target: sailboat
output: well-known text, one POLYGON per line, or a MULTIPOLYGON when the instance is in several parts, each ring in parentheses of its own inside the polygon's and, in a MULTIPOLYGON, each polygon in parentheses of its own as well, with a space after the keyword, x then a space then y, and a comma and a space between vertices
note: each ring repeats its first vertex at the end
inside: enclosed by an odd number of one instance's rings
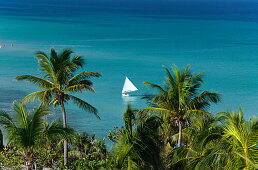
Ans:
POLYGON ((138 90, 135 86, 128 78, 127 76, 125 79, 124 85, 122 91, 122 96, 129 96, 128 92, 138 91, 136 90, 138 90))

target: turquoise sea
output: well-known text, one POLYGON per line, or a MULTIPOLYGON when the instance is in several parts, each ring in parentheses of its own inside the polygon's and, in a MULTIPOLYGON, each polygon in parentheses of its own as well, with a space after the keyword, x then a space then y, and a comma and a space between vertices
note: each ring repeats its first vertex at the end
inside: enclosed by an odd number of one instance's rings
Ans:
MULTIPOLYGON (((87 66, 82 70, 90 70, 102 72, 102 77, 94 80, 96 94, 85 93, 77 95, 98 108, 102 120, 97 120, 94 116, 80 110, 71 103, 67 105, 68 111, 68 123, 80 131, 84 131, 94 134, 103 139, 114 126, 122 126, 122 115, 128 102, 140 109, 147 105, 141 98, 141 94, 153 92, 142 84, 146 81, 162 84, 165 75, 161 65, 169 67, 175 64, 181 68, 190 63, 193 73, 205 72, 205 78, 204 89, 221 93, 223 97, 223 102, 210 108, 213 113, 230 110, 236 110, 239 106, 243 107, 246 118, 257 115, 258 111, 258 3, 254 1, 233 2, 213 1, 206 2, 146 1, 101 1, 95 2, 50 0, 44 1, 14 0, 6 1, 0 0, 0 43, 6 47, 0 49, 0 109, 11 110, 12 101, 21 99, 27 94, 36 90, 33 85, 22 82, 16 82, 12 80, 15 76, 23 74, 39 74, 36 60, 33 56, 35 51, 40 50, 48 52, 52 47, 57 49, 72 48, 77 54, 86 56, 87 66), (134 93, 132 97, 121 98, 121 90, 126 75, 140 90, 134 93)), ((58 108, 52 117, 61 118, 58 108)))

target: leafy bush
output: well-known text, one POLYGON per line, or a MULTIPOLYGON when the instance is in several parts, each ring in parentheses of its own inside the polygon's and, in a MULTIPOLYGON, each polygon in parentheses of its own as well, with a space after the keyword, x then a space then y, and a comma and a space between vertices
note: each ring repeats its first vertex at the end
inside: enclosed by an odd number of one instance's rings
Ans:
POLYGON ((19 150, 16 149, 18 148, 13 147, 15 148, 4 148, 3 151, 0 152, 0 168, 4 169, 7 168, 20 169, 20 168, 23 164, 24 161, 22 156, 21 155, 19 150))

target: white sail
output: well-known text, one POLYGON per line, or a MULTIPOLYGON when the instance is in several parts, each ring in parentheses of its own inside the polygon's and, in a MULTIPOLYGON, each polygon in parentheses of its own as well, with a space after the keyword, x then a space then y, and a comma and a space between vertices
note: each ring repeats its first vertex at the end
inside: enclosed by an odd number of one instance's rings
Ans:
POLYGON ((130 80, 126 77, 125 80, 124 87, 123 85, 122 93, 124 93, 136 91, 138 90, 130 80))

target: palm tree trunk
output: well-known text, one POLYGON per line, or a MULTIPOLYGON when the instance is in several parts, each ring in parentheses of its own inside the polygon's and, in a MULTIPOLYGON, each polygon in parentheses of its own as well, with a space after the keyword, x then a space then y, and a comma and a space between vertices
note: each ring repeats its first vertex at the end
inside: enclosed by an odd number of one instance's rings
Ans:
POLYGON ((0 131, 0 151, 4 148, 3 141, 3 136, 1 130, 0 131))
POLYGON ((179 131, 178 135, 179 133, 178 142, 178 147, 181 147, 182 145, 182 123, 179 119, 178 121, 178 125, 179 131))
MULTIPOLYGON (((247 158, 248 158, 249 154, 248 156, 248 148, 247 150, 248 146, 245 145, 243 148, 244 148, 244 156, 247 158)), ((248 161, 249 160, 245 159, 245 163, 246 167, 249 167, 250 165, 248 161)))
POLYGON ((26 165, 26 170, 31 170, 31 168, 32 170, 31 165, 27 164, 29 165, 26 165))
MULTIPOLYGON (((64 164, 66 167, 68 160, 68 145, 67 140, 64 140, 64 164)), ((63 123, 63 127, 66 128, 67 126, 66 117, 66 113, 63 101, 60 102, 62 110, 63 123)))
POLYGON ((26 170, 31 170, 32 168, 32 156, 30 152, 29 151, 25 151, 26 163, 25 161, 26 170))
POLYGON ((128 157, 128 166, 127 170, 131 170, 132 169, 132 165, 131 160, 129 155, 128 157))

